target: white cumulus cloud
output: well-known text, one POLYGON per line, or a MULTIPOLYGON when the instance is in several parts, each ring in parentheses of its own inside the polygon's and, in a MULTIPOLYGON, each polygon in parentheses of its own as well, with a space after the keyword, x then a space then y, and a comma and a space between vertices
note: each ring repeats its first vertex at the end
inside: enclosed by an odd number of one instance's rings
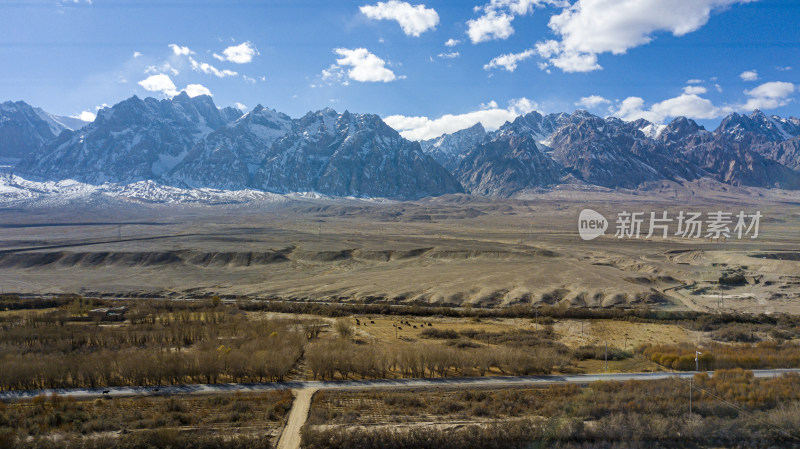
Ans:
POLYGON ((602 68, 597 62, 597 55, 604 53, 623 54, 632 48, 649 43, 657 32, 669 32, 676 36, 681 36, 699 29, 707 23, 712 12, 732 5, 751 2, 755 0, 577 0, 570 6, 565 8, 558 14, 551 17, 548 25, 560 38, 558 49, 549 62, 565 71, 590 71, 602 68))
POLYGON ((445 46, 450 47, 454 47, 460 44, 462 42, 459 40, 455 40, 457 39, 450 38, 445 42, 445 46))
POLYGON ((669 118, 683 116, 695 119, 709 119, 718 118, 733 112, 734 108, 728 107, 717 107, 709 100, 694 94, 682 94, 677 97, 671 98, 654 104, 645 109, 645 100, 639 97, 629 97, 622 101, 617 110, 612 115, 628 121, 643 118, 654 123, 662 123, 669 118))
POLYGON ((200 84, 189 84, 184 90, 190 97, 194 97, 204 95, 212 96, 211 91, 206 87, 200 84))
POLYGON ((168 46, 172 49, 173 53, 177 56, 182 56, 180 55, 186 56, 192 54, 196 53, 195 52, 185 46, 181 46, 176 44, 169 44, 168 46))
POLYGON ((76 115, 70 117, 73 118, 78 119, 87 122, 93 122, 96 118, 96 114, 89 111, 82 111, 82 112, 76 115))
POLYGON ((387 2, 379 2, 374 5, 364 5, 359 8, 361 13, 370 19, 379 20, 394 20, 399 24, 406 35, 417 37, 429 30, 433 30, 439 23, 439 14, 432 8, 427 8, 424 4, 412 5, 408 3, 395 0, 391 0, 387 2))
POLYGON ((628 121, 643 118, 655 123, 663 123, 666 119, 682 116, 697 119, 710 119, 719 118, 736 111, 743 112, 750 112, 755 109, 765 110, 778 108, 789 104, 792 100, 792 95, 797 91, 797 86, 788 82, 768 82, 743 92, 747 97, 747 101, 743 103, 715 105, 709 100, 700 96, 703 92, 695 89, 700 86, 688 86, 684 88, 684 93, 676 97, 667 99, 653 104, 647 107, 643 98, 632 96, 627 98, 618 104, 612 111, 612 115, 628 121))
POLYGON ((394 115, 383 118, 387 124, 398 131, 404 137, 411 140, 425 140, 437 137, 446 133, 452 133, 459 130, 468 128, 480 122, 488 130, 495 130, 508 121, 512 121, 518 116, 535 110, 538 106, 529 99, 523 97, 511 100, 506 108, 500 108, 494 100, 481 105, 480 109, 461 114, 447 114, 435 119, 422 116, 412 116, 394 115))
POLYGON ((194 58, 189 58, 192 68, 195 71, 201 72, 206 74, 210 74, 220 78, 237 76, 239 73, 228 69, 220 70, 213 66, 207 63, 203 62, 199 62, 193 59, 194 58))
POLYGON ((348 79, 361 82, 388 82, 396 80, 398 78, 391 70, 386 67, 386 62, 379 57, 371 53, 365 48, 348 49, 344 48, 337 48, 333 50, 340 58, 330 67, 322 72, 322 76, 323 80, 343 81, 345 68, 347 68, 346 75, 348 79))
POLYGON ((756 70, 750 70, 748 71, 742 72, 739 76, 743 81, 747 81, 749 82, 756 81, 760 78, 756 70))
POLYGON ((610 104, 611 101, 601 96, 595 95, 590 95, 592 96, 583 97, 574 105, 579 106, 589 109, 593 109, 605 104, 610 104))
POLYGON ((483 66, 484 70, 489 70, 497 68, 502 68, 509 72, 515 72, 519 62, 527 59, 533 56, 535 52, 532 48, 519 53, 510 53, 501 55, 494 58, 488 63, 483 66))
MULTIPOLYGON (((152 92, 159 92, 163 94, 167 97, 172 97, 178 94, 179 92, 171 78, 165 74, 156 74, 138 82, 139 85, 146 90, 152 92)), ((200 84, 189 84, 184 90, 191 98, 199 95, 212 95, 209 89, 200 84)))
POLYGON ((796 87, 794 84, 787 82, 767 82, 753 89, 743 91, 749 97, 747 101, 741 108, 747 112, 755 109, 773 109, 787 105, 791 100, 790 96, 795 93, 796 87))
POLYGON ((221 61, 227 61, 240 64, 250 63, 255 56, 259 54, 258 49, 250 42, 248 41, 241 44, 227 47, 223 52, 222 56, 214 52, 213 57, 221 61))
POLYGON ((467 22, 468 28, 468 35, 473 44, 475 44, 496 39, 508 39, 514 32, 511 22, 515 19, 513 15, 491 11, 476 19, 473 19, 467 22))
POLYGON ((560 7, 569 7, 569 1, 565 0, 492 0, 487 4, 474 8, 476 12, 482 12, 481 16, 467 22, 467 34, 473 44, 494 40, 503 40, 508 38, 515 32, 512 23, 516 16, 530 14, 535 8, 550 5, 560 7))
POLYGON ((683 92, 686 94, 693 95, 691 94, 699 95, 707 93, 707 88, 700 86, 694 85, 690 85, 683 88, 683 92))
POLYGON ((145 79, 138 82, 139 85, 146 90, 152 92, 160 92, 167 96, 173 96, 177 94, 176 86, 169 76, 165 74, 155 74, 157 75, 152 75, 145 79))

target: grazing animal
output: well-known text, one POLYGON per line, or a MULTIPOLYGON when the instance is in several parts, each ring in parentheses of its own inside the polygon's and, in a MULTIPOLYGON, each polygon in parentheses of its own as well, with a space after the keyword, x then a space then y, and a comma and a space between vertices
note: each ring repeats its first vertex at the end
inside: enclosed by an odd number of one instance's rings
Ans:
POLYGON ((105 390, 101 393, 104 395, 108 395, 110 392, 109 390, 105 390))

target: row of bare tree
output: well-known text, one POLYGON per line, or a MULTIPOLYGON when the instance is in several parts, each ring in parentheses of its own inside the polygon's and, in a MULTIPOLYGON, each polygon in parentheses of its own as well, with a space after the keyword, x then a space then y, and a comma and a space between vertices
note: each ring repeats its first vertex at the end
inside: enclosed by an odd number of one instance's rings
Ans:
POLYGON ((415 344, 409 343, 389 346, 385 345, 356 343, 341 339, 320 342, 310 345, 306 351, 306 362, 315 379, 384 378, 396 376, 413 377, 478 376, 486 375, 493 367, 500 373, 523 375, 548 373, 557 368, 562 368, 570 362, 571 358, 567 355, 552 348, 540 347, 492 347, 459 349, 439 344, 419 343, 415 344))

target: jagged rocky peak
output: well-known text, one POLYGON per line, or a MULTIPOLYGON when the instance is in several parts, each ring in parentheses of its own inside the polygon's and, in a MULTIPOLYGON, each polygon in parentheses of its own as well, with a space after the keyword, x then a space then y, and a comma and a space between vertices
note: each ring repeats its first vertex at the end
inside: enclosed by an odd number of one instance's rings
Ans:
POLYGON ((0 160, 7 162, 15 162, 24 157, 58 135, 64 128, 58 126, 55 122, 46 120, 32 107, 23 101, 15 102, 8 101, 0 104, 0 160))
POLYGON ((685 117, 677 117, 668 124, 662 129, 657 137, 660 140, 666 142, 677 142, 695 134, 706 132, 705 128, 694 121, 685 117))
POLYGON ((561 126, 570 120, 570 115, 563 113, 543 115, 535 110, 527 114, 519 116, 512 122, 506 122, 499 130, 498 134, 503 134, 507 135, 514 134, 521 134, 530 135, 539 140, 543 140, 550 136, 561 126))
POLYGON ((170 99, 160 100, 152 98, 139 99, 136 95, 112 107, 99 111, 96 121, 77 132, 63 134, 20 162, 19 171, 37 178, 58 179, 70 178, 93 183, 100 183, 108 181, 125 183, 138 181, 159 179, 177 165, 198 141, 215 129, 227 123, 209 96, 199 96, 192 98, 184 92, 170 99))
POLYGON ((745 115, 734 112, 722 120, 719 126, 715 131, 715 134, 724 135, 737 141, 745 139, 765 140, 771 142, 778 142, 800 136, 800 121, 794 118, 786 119, 776 116, 768 116, 759 110, 755 110, 749 115, 745 115))
POLYGON ((519 192, 540 187, 546 187, 557 183, 564 172, 562 168, 554 161, 539 150, 532 136, 507 135, 478 145, 468 152, 457 168, 456 175, 468 192, 478 195, 501 196, 507 197, 519 192))
POLYGON ((259 104, 249 112, 243 115, 234 122, 228 125, 228 127, 238 127, 245 125, 250 127, 263 128, 263 131, 271 130, 275 133, 283 135, 290 130, 293 122, 290 116, 275 110, 267 108, 259 104))
POLYGON ((487 133, 482 124, 479 122, 469 127, 450 134, 444 134, 438 137, 420 142, 421 145, 426 152, 434 151, 440 151, 446 153, 459 153, 469 149, 461 146, 464 142, 471 142, 486 139, 487 133))
POLYGON ((294 123, 291 132, 276 141, 269 151, 254 178, 254 184, 257 188, 281 193, 311 191, 338 196, 362 196, 405 199, 461 192, 462 188, 452 175, 432 158, 422 152, 419 144, 403 138, 375 114, 353 114, 348 111, 340 114, 328 108, 308 114, 294 123))
POLYGON ((185 158, 171 170, 167 177, 170 183, 185 187, 210 187, 222 189, 244 189, 252 186, 252 179, 274 142, 285 135, 291 130, 293 122, 288 115, 266 108, 259 104, 251 111, 234 122, 222 127, 211 133, 196 144, 185 158))
POLYGON ((449 134, 445 134, 437 138, 419 142, 424 152, 430 155, 451 172, 455 170, 459 162, 463 159, 464 155, 477 145, 488 140, 489 136, 482 124, 479 122, 468 128, 449 134))

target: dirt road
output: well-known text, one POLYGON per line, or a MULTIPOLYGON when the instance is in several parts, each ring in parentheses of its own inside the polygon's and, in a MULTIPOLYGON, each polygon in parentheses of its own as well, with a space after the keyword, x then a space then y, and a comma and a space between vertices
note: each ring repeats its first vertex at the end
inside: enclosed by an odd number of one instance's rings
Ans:
POLYGON ((304 389, 294 390, 295 399, 291 410, 289 414, 288 420, 277 445, 277 449, 299 449, 301 441, 301 430, 308 416, 312 398, 317 389, 315 388, 302 388, 304 389))

